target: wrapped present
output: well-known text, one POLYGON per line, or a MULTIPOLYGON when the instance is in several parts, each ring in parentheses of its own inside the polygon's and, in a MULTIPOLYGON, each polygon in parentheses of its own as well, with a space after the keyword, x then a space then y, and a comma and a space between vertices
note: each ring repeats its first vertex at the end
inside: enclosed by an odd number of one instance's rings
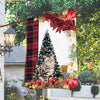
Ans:
POLYGON ((61 73, 66 72, 67 72, 67 67, 69 66, 65 65, 61 65, 63 66, 60 66, 60 71, 61 73))

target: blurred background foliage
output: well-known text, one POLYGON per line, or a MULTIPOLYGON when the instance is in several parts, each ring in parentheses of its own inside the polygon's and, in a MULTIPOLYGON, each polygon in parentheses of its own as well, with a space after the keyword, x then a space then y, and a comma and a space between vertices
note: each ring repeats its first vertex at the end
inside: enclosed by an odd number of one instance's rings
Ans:
MULTIPOLYGON (((56 12, 56 13, 60 14, 62 10, 71 8, 76 9, 77 15, 77 53, 78 63, 79 73, 82 69, 83 71, 86 67, 87 65, 89 68, 89 61, 91 60, 92 62, 93 70, 97 71, 98 69, 100 70, 100 33, 100 12, 100 0, 27 0, 23 1, 14 1, 16 2, 6 1, 5 7, 6 7, 5 15, 6 17, 6 23, 16 22, 19 21, 34 17, 39 16, 46 13, 56 12)), ((26 22, 22 22, 24 23, 21 23, 13 25, 12 26, 15 30, 17 33, 16 39, 15 41, 15 45, 22 45, 23 41, 23 39, 25 44, 26 32, 26 22)))

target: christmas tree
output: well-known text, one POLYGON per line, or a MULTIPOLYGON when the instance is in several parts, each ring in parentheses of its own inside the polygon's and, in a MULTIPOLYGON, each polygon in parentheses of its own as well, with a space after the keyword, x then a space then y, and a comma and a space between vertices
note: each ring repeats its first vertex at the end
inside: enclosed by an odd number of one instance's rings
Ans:
MULTIPOLYGON (((55 76, 59 77, 60 73, 59 67, 56 56, 54 50, 53 45, 52 45, 50 37, 48 31, 46 31, 44 38, 42 42, 42 44, 39 55, 37 63, 37 66, 35 70, 36 70, 39 65, 44 63, 44 55, 48 57, 52 56, 54 53, 55 65, 55 69, 53 75, 54 78, 55 76)), ((35 73, 35 72, 34 71, 34 73, 35 73)))

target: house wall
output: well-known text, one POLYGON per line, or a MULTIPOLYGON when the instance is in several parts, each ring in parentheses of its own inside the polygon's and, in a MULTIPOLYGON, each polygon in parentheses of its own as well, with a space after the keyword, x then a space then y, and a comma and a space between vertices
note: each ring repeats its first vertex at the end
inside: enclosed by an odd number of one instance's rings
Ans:
MULTIPOLYGON (((3 89, 4 85, 4 81, 3 83, 4 77, 3 79, 4 73, 4 60, 3 56, 0 56, 0 65, 2 77, 2 83, 0 83, 0 100, 4 100, 4 87, 3 89)), ((5 10, 5 0, 0 0, 0 26, 4 24, 5 10)), ((0 34, 3 34, 4 30, 4 28, 0 28, 0 34)))
POLYGON ((17 81, 17 83, 11 82, 10 81, 9 86, 12 86, 13 85, 17 87, 17 91, 20 97, 21 96, 22 97, 24 95, 22 91, 26 91, 27 90, 23 87, 22 86, 22 82, 18 80, 20 79, 23 79, 24 81, 24 74, 25 64, 21 65, 5 65, 4 74, 5 72, 5 79, 9 80, 13 79, 17 81))

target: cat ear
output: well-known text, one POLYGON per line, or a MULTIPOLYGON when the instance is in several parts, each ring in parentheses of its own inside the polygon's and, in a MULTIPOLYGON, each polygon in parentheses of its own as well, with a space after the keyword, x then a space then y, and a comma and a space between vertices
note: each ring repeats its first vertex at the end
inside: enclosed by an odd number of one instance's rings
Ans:
POLYGON ((46 56, 44 56, 44 59, 46 59, 46 56))

